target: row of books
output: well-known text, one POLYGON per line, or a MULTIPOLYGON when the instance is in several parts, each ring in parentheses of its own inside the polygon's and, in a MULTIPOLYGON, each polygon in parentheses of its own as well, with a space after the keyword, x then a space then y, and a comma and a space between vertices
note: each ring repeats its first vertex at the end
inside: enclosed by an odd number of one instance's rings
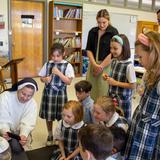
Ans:
POLYGON ((62 43, 66 49, 68 47, 76 48, 80 48, 81 46, 81 41, 80 37, 67 37, 63 38, 56 38, 55 37, 54 42, 58 43, 62 43))
POLYGON ((66 56, 66 60, 71 63, 77 62, 81 62, 81 55, 80 51, 76 51, 72 53, 67 57, 66 56))
POLYGON ((65 18, 72 18, 81 19, 82 17, 82 9, 80 8, 70 9, 72 8, 68 9, 66 9, 58 8, 56 5, 54 8, 54 17, 65 18))

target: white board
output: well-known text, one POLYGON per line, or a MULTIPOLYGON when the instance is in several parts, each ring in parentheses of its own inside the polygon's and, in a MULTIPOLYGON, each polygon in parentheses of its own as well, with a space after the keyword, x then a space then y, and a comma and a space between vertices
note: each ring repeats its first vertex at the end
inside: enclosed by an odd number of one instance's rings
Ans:
MULTIPOLYGON (((136 34, 137 16, 135 15, 122 14, 116 13, 110 13, 111 24, 116 28, 117 28, 119 33, 121 34, 125 34, 128 38, 130 43, 130 48, 134 48, 134 43, 136 38, 136 34)), ((92 11, 84 11, 83 14, 83 26, 82 43, 82 49, 85 49, 86 47, 87 39, 89 30, 93 27, 97 25, 96 18, 97 11, 96 13, 92 11)))

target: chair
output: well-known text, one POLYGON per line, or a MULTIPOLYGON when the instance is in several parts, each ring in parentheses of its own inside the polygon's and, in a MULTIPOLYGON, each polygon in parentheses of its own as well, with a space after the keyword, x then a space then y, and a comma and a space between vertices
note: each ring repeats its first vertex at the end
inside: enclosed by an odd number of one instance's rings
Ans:
POLYGON ((6 89, 7 89, 6 83, 4 82, 6 82, 4 78, 4 67, 3 69, 0 65, 0 93, 1 93, 6 89))

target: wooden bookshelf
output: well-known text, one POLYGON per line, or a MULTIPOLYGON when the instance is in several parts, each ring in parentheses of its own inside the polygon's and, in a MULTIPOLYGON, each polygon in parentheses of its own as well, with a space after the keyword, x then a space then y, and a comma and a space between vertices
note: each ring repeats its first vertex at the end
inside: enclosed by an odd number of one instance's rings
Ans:
POLYGON ((77 4, 66 2, 56 2, 53 0, 49 2, 49 49, 54 42, 58 42, 63 44, 65 48, 66 55, 66 59, 73 65, 75 71, 75 75, 77 76, 81 76, 82 74, 82 53, 81 49, 82 39, 82 6, 81 4, 77 4))
POLYGON ((158 24, 156 22, 144 21, 137 21, 137 27, 136 38, 139 34, 140 33, 144 33, 150 31, 158 31, 158 24))

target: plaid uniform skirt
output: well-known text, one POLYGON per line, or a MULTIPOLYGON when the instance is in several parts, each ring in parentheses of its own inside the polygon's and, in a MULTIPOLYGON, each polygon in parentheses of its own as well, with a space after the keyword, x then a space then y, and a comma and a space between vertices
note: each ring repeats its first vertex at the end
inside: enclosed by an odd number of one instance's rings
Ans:
POLYGON ((127 160, 156 160, 160 159, 160 120, 152 119, 143 115, 138 107, 135 112, 133 117, 131 125, 128 132, 128 139, 126 147, 125 156, 127 160))
POLYGON ((62 90, 56 91, 52 89, 44 88, 43 94, 42 97, 41 105, 39 115, 40 117, 49 121, 54 121, 55 119, 59 120, 61 119, 61 115, 62 109, 64 105, 67 101, 67 96, 66 89, 62 90))

